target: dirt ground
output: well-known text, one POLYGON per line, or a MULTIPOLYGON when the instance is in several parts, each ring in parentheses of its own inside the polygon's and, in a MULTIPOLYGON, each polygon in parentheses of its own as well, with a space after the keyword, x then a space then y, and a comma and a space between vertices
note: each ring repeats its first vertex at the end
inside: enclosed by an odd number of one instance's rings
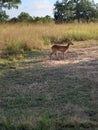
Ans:
POLYGON ((33 59, 32 56, 24 61, 20 63, 20 64, 17 69, 9 69, 1 76, 0 77, 1 88, 0 93, 0 103, 1 107, 0 109, 1 119, 5 117, 8 117, 14 120, 18 120, 19 117, 21 119, 27 117, 30 119, 33 118, 39 118, 43 113, 48 111, 54 119, 55 118, 63 118, 69 120, 75 120, 80 121, 91 120, 98 121, 98 46, 93 46, 95 47, 81 48, 70 48, 66 56, 65 60, 62 59, 62 55, 61 53, 59 54, 60 60, 56 60, 55 56, 53 56, 53 58, 50 62, 49 57, 50 51, 38 56, 37 57, 33 59), (15 119, 12 118, 14 117, 15 119))
MULTIPOLYGON (((84 70, 86 73, 87 74, 83 76, 85 76, 89 78, 89 79, 95 81, 93 82, 98 83, 98 46, 94 46, 96 47, 83 48, 73 49, 72 48, 68 51, 64 60, 63 61, 62 55, 60 52, 58 55, 59 59, 58 61, 54 55, 51 61, 50 60, 46 60, 46 61, 42 63, 44 67, 59 67, 63 66, 62 70, 63 69, 64 71, 64 66, 69 65, 68 70, 71 64, 71 68, 70 69, 74 71, 76 73, 77 73, 78 76, 81 76, 82 75, 80 71, 78 70, 84 70), (75 66, 76 64, 76 68, 75 66)), ((65 68, 66 70, 66 67, 65 68)))

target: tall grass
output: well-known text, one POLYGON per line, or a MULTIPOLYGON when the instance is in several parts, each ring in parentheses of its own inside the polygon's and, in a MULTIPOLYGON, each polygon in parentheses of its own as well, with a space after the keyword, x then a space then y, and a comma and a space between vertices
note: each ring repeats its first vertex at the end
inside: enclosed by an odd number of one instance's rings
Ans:
POLYGON ((24 49, 25 46, 27 50, 30 49, 43 49, 47 47, 52 43, 55 41, 64 40, 69 40, 82 41, 94 39, 94 40, 98 40, 98 23, 82 24, 64 24, 60 25, 52 24, 47 25, 29 24, 24 24, 20 23, 22 24, 1 24, 0 27, 0 49, 3 49, 3 52, 5 49, 5 52, 13 54, 13 53, 17 53, 25 51, 25 47, 24 49))

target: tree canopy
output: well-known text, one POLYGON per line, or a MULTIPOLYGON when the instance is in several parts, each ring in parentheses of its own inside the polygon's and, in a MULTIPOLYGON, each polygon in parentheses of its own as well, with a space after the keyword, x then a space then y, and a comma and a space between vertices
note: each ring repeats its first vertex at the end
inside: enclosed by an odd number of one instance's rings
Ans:
POLYGON ((14 8, 18 8, 18 4, 22 3, 21 2, 21 0, 0 0, 0 20, 2 20, 4 16, 8 16, 4 14, 7 14, 5 13, 7 12, 3 11, 3 8, 11 9, 13 7, 14 8))
POLYGON ((28 21, 32 21, 32 17, 27 13, 25 12, 21 12, 19 16, 18 15, 18 20, 21 22, 28 21))
POLYGON ((57 0, 55 4, 53 5, 55 6, 54 11, 54 17, 56 22, 65 22, 69 21, 67 22, 77 19, 79 23, 81 20, 87 21, 87 22, 92 19, 97 18, 98 18, 98 4, 95 4, 93 0, 92 1, 90 0, 62 0, 62 2, 60 2, 57 0))
POLYGON ((19 7, 17 5, 21 3, 21 0, 0 0, 0 7, 3 8, 1 7, 11 9, 12 7, 17 8, 19 7))

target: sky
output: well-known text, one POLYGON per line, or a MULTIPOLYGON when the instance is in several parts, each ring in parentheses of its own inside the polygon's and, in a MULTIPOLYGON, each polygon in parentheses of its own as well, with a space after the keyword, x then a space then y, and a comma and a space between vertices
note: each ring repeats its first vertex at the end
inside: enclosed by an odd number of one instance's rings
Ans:
MULTIPOLYGON (((9 18, 16 17, 22 12, 30 13, 28 14, 31 15, 33 17, 40 16, 38 17, 43 17, 47 15, 51 16, 52 18, 53 16, 53 12, 54 4, 55 4, 57 0, 21 0, 22 2, 19 6, 19 8, 17 9, 13 9, 13 8, 9 10, 6 10, 7 15, 8 15, 11 17, 9 18)), ((97 2, 98 4, 98 0, 94 0, 96 4, 97 2)))

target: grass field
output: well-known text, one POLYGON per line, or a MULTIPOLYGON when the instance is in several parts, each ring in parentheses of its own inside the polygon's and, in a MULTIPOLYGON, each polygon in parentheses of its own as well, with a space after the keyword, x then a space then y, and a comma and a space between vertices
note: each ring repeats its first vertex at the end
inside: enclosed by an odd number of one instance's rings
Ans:
POLYGON ((33 48, 41 49, 45 48, 45 45, 48 45, 55 41, 64 40, 84 41, 87 40, 98 40, 98 23, 92 23, 88 24, 69 24, 55 25, 57 24, 42 25, 24 24, 1 24, 0 27, 0 48, 3 48, 8 45, 12 45, 15 48, 17 44, 24 44, 24 43, 28 45, 29 47, 35 49, 33 48))
MULTIPOLYGON (((54 56, 52 61, 49 60, 50 49, 49 51, 50 44, 48 47, 48 50, 44 50, 44 45, 42 50, 35 50, 26 52, 25 57, 17 59, 16 58, 12 60, 3 58, 0 59, 0 130, 43 130, 98 130, 98 50, 97 33, 96 35, 96 39, 92 38, 92 40, 86 41, 73 41, 74 45, 70 47, 65 60, 62 59, 62 55, 59 53, 60 61, 56 60, 54 56)), ((57 25, 58 31, 55 31, 54 27, 51 29, 53 33, 48 32, 43 35, 47 35, 56 36, 56 40, 59 39, 56 35, 60 34, 59 30, 63 25, 57 25)), ((24 35, 25 39, 32 35, 32 33, 26 37, 25 33, 20 35, 20 39, 24 35)), ((69 27, 72 31, 72 25, 66 26, 65 24, 65 28, 69 27)), ((89 25, 86 25, 85 28, 91 26, 95 28, 93 24, 89 25)), ((41 36, 45 33, 39 29, 41 36)), ((19 37, 17 29, 15 37, 19 37)), ((3 34, 7 33, 4 27, 3 34)), ((3 36, 4 35, 0 36, 3 42, 4 41, 3 36)), ((13 29, 15 25, 10 25, 12 28, 13 29)), ((3 26, 7 26, 7 31, 10 28, 6 25, 3 26)), ((97 32, 97 24, 96 26, 95 32, 97 32)), ((59 36, 62 40, 63 35, 59 36)), ((11 38, 15 35, 12 33, 11 38)), ((32 28, 26 27, 28 30, 32 28)), ((39 36, 39 33, 34 33, 39 36)), ((85 25, 81 25, 81 29, 82 27, 85 25)), ((38 26, 32 29, 36 29, 38 26)), ((3 44, 1 44, 1 45, 3 49, 3 44)), ((21 32, 24 27, 23 25, 21 32)), ((62 32, 64 33, 64 29, 62 32)))

